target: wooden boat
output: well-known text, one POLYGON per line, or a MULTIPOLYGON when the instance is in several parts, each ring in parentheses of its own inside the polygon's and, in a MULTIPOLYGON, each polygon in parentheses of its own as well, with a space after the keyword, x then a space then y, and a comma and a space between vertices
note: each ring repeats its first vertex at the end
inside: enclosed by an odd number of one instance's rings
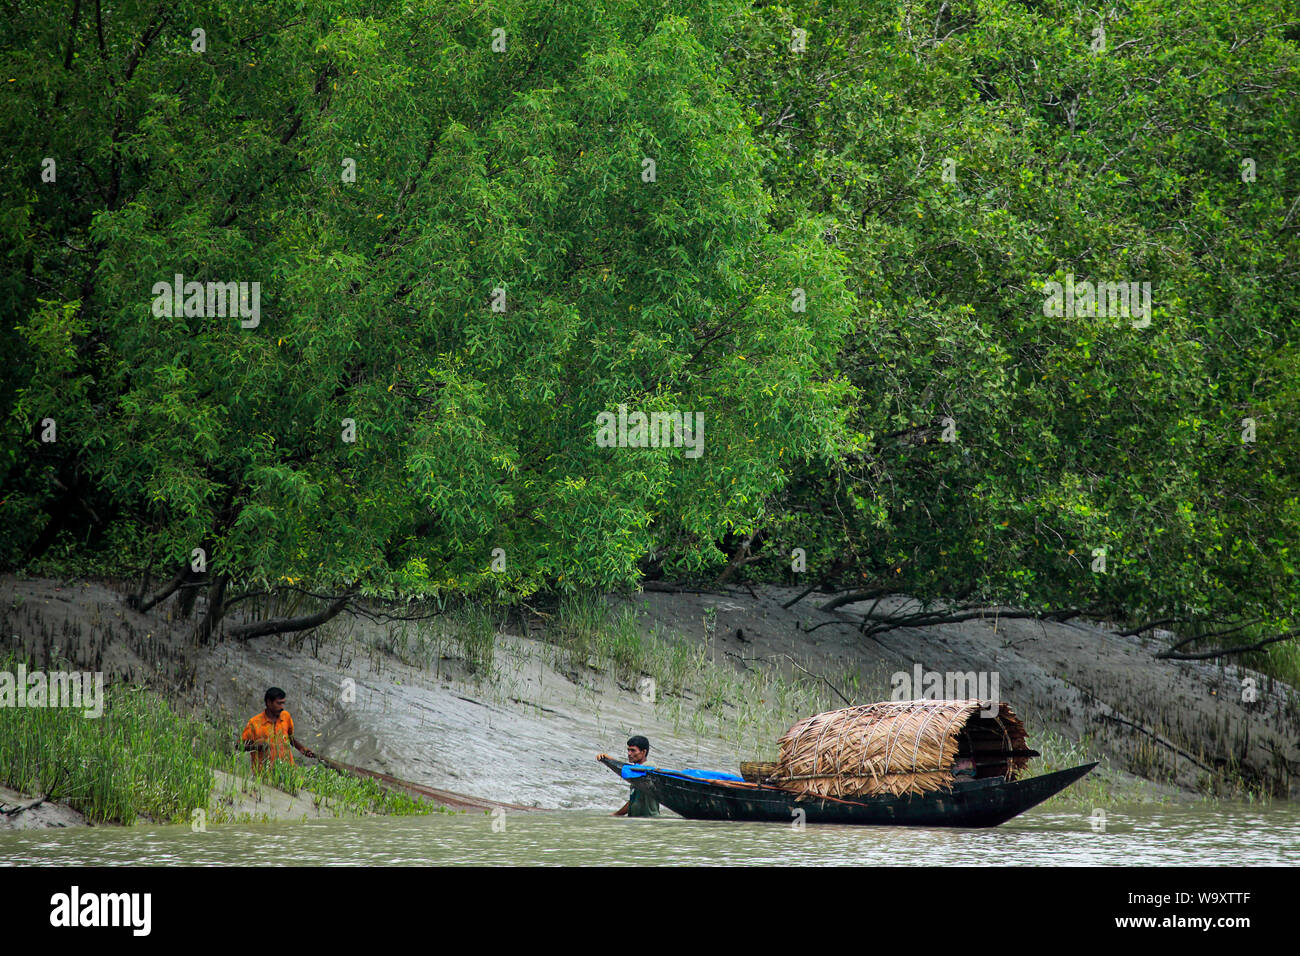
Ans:
MULTIPOLYGON (((1051 797, 1095 768, 1096 762, 1022 780, 1021 775, 1038 752, 1028 748, 1025 726, 1006 702, 968 699, 893 701, 865 704, 814 715, 795 724, 778 742, 780 756, 776 763, 742 763, 742 776, 634 767, 626 776, 630 784, 682 816, 692 819, 709 819, 881 825, 975 827, 997 826, 1051 797)), ((598 759, 623 777, 624 764, 602 754, 598 759)))
MULTIPOLYGON (((696 779, 670 770, 654 769, 626 782, 687 819, 790 822, 799 818, 798 810, 803 810, 808 823, 938 827, 995 827, 1053 796, 1098 766, 1095 762, 1061 771, 1018 780, 996 777, 960 781, 945 789, 916 794, 849 797, 811 796, 764 784, 741 781, 696 779)), ((620 776, 624 763, 605 756, 600 761, 620 776)))

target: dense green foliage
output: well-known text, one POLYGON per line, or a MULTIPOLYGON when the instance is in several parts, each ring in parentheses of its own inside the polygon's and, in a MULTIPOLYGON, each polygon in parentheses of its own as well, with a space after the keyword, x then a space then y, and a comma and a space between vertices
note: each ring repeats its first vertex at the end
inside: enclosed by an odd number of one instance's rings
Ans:
POLYGON ((807 548, 812 575, 846 558, 843 580, 888 585, 920 596, 1076 608, 1140 619, 1260 620, 1267 634, 1294 626, 1299 502, 1297 279, 1300 19, 1284 0, 1248 5, 1147 0, 1099 11, 1061 2, 599 3, 215 3, 14 10, 0 41, 7 63, 0 230, 4 363, 0 563, 171 573, 202 546, 212 564, 196 581, 239 590, 289 583, 381 594, 525 593, 632 584, 644 573, 715 575, 743 539, 762 557, 742 574, 786 580, 790 549, 807 548), (243 329, 238 318, 155 314, 153 285, 178 273, 196 281, 261 282, 261 324, 243 329), (704 450, 598 447, 596 415, 617 408, 704 413, 704 450), (1044 283, 1077 281, 1150 283, 1151 318, 1046 314, 1044 283), (57 181, 42 181, 43 158, 57 160, 57 181), (43 419, 57 423, 57 442, 41 442, 43 419))
MULTIPOLYGON (((19 288, 22 378, 10 420, 35 436, 44 417, 57 420, 58 442, 13 449, 16 491, 5 503, 7 522, 36 530, 53 477, 101 510, 116 507, 127 519, 108 528, 112 548, 135 563, 180 561, 204 545, 215 572, 245 583, 306 579, 319 588, 355 582, 372 591, 472 590, 484 582, 526 593, 543 583, 611 585, 634 579, 638 560, 658 546, 686 569, 712 560, 719 530, 754 521, 793 457, 833 450, 842 392, 826 374, 850 309, 837 258, 807 225, 773 234, 750 137, 697 27, 675 18, 623 23, 617 6, 522 4, 494 13, 464 5, 393 8, 368 18, 214 9, 173 16, 128 83, 94 53, 94 31, 70 73, 47 55, 67 27, 33 18, 23 81, 44 111, 9 145, 11 170, 51 153, 64 158, 58 185, 26 186, 17 198, 32 282, 19 288), (689 460, 680 448, 597 448, 596 415, 618 406, 702 412, 707 453, 689 460), (154 316, 152 286, 176 273, 204 281, 261 281, 263 317, 256 329, 227 318, 154 316), (173 51, 179 23, 211 23, 204 55, 173 51), (792 317, 789 295, 800 284, 810 308, 792 317), (494 24, 508 29, 505 53, 490 49, 494 24), (656 182, 642 181, 643 157, 658 157, 656 182), (491 309, 494 288, 505 289, 505 312, 491 309), (494 548, 504 551, 505 570, 489 568, 494 548), (355 421, 356 442, 344 442, 344 419, 355 421), (96 176, 122 185, 101 196, 96 176)), ((115 20, 123 54, 154 13, 142 8, 134 22, 115 20)))
POLYGON ((1300 23, 1289 4, 1143 2, 1099 12, 1062 3, 936 2, 914 4, 831 2, 768 9, 750 23, 730 60, 752 98, 769 186, 782 197, 776 224, 829 214, 836 222, 834 244, 849 254, 860 311, 841 364, 860 391, 854 422, 864 442, 832 475, 813 468, 788 500, 796 516, 816 499, 812 521, 796 519, 785 537, 820 535, 822 561, 850 551, 855 573, 924 597, 1000 599, 1027 606, 1088 608, 1133 617, 1263 617, 1280 629, 1294 622, 1300 503, 1297 499, 1297 196, 1293 172, 1300 157, 1300 23), (1044 315, 1044 283, 1076 280, 1150 282, 1151 321, 1044 315), (810 30, 806 54, 781 57, 794 25, 810 30), (1246 417, 1255 420, 1254 443, 1243 441, 1246 417))

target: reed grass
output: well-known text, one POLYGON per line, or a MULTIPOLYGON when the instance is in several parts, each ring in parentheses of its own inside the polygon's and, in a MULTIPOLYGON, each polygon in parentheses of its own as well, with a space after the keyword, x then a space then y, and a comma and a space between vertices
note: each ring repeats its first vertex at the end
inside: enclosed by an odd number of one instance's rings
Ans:
MULTIPOLYGON (((611 605, 605 595, 587 592, 563 596, 544 615, 542 659, 590 693, 592 707, 599 707, 602 675, 609 675, 628 690, 638 690, 641 678, 654 679, 656 707, 665 709, 679 729, 686 723, 699 736, 715 736, 751 750, 774 751, 777 738, 796 720, 843 704, 823 682, 803 676, 788 678, 773 664, 749 662, 739 670, 730 660, 719 660, 713 644, 690 641, 654 622, 648 629, 633 607, 611 605)), ((436 620, 391 628, 366 640, 362 653, 383 653, 441 676, 447 654, 460 660, 470 677, 505 698, 510 696, 510 668, 499 665, 495 643, 508 617, 508 609, 465 603, 436 620)), ((859 689, 865 676, 847 670, 833 681, 837 686, 859 689)), ((715 630, 716 617, 705 612, 705 631, 715 630)))
POLYGON ((452 612, 451 618, 454 637, 470 674, 477 680, 492 680, 495 675, 495 642, 499 627, 498 620, 491 607, 467 604, 452 612))
MULTIPOLYGON (((222 819, 222 810, 215 798, 215 768, 248 776, 250 757, 234 747, 235 733, 173 709, 158 695, 141 686, 110 682, 105 685, 103 715, 87 719, 81 710, 55 707, 0 707, 0 784, 14 790, 60 802, 85 815, 90 823, 132 824, 144 820, 161 823, 189 823, 194 809, 212 810, 213 820, 222 819)), ((268 785, 292 794, 307 791, 319 806, 341 813, 415 814, 432 812, 441 808, 382 787, 375 780, 355 778, 318 766, 305 767, 278 762, 262 780, 268 785)), ((12 656, 0 662, 0 671, 14 672, 20 662, 34 670, 33 662, 12 656)))
POLYGON ((229 774, 238 790, 227 797, 237 803, 239 794, 253 792, 259 787, 270 787, 292 796, 308 794, 317 810, 328 810, 336 816, 356 816, 368 814, 399 815, 423 815, 435 812, 454 812, 444 807, 383 786, 371 778, 355 777, 319 764, 307 764, 278 761, 263 771, 253 772, 247 753, 226 754, 219 769, 229 774))
POLYGON ((1046 774, 1098 761, 1100 765, 1084 777, 1039 806, 1046 811, 1076 811, 1087 814, 1096 809, 1110 809, 1124 804, 1169 802, 1169 796, 1160 793, 1147 781, 1134 777, 1126 777, 1111 767, 1105 756, 1096 752, 1088 735, 1077 741, 1069 739, 1051 729, 1031 734, 1029 745, 1040 752, 1041 756, 1032 761, 1030 773, 1034 775, 1046 774))
MULTIPOLYGON (((655 681, 657 705, 666 707, 679 729, 684 719, 697 736, 712 735, 740 746, 774 751, 777 739, 795 720, 836 705, 838 698, 820 681, 805 677, 787 678, 774 666, 751 663, 740 670, 728 660, 718 661, 711 641, 692 642, 667 631, 658 621, 646 632, 636 611, 629 606, 611 607, 602 595, 579 594, 562 598, 544 637, 558 649, 557 664, 568 671, 584 668, 611 671, 619 681, 630 682, 645 676, 655 681)), ((715 631, 716 617, 705 612, 703 623, 706 635, 715 631)))
POLYGON ((1244 665, 1259 671, 1279 682, 1286 684, 1293 688, 1300 687, 1300 641, 1293 641, 1276 644, 1261 650, 1242 655, 1241 661, 1244 665))
MULTIPOLYGON (((193 808, 205 806, 213 785, 213 775, 205 759, 211 748, 210 729, 200 721, 172 711, 162 699, 139 687, 107 684, 103 715, 87 719, 80 710, 51 707, 0 707, 0 779, 8 788, 65 803, 85 815, 91 823, 132 823, 142 818, 163 822, 182 822, 193 808)), ((14 671, 21 660, 13 657, 0 664, 0 670, 14 671)))

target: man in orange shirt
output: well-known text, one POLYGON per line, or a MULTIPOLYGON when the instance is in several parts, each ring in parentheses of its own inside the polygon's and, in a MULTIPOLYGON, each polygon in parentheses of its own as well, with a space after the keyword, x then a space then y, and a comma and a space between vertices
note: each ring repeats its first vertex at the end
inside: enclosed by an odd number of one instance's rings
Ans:
POLYGON ((292 765, 295 761, 287 744, 291 744, 305 756, 315 758, 316 754, 295 740, 293 719, 284 708, 286 697, 285 691, 277 687, 270 687, 265 694, 265 710, 249 719, 242 733, 245 752, 251 752, 252 766, 256 771, 271 767, 277 760, 286 759, 292 765))

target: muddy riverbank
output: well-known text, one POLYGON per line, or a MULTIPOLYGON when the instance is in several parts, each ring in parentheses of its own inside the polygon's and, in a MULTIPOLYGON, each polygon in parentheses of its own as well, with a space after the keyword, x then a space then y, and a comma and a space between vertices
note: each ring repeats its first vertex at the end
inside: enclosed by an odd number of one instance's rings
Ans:
POLYGON ((61 802, 45 800, 41 797, 22 793, 0 786, 0 831, 79 827, 88 825, 84 816, 61 802))
POLYGON ((1283 799, 1298 795, 1300 716, 1294 690, 1233 666, 1155 660, 1157 642, 1088 626, 988 618, 939 627, 896 630, 871 641, 856 628, 863 608, 850 605, 829 613, 817 609, 826 596, 813 595, 786 611, 780 606, 797 592, 781 588, 693 593, 644 593, 607 600, 610 611, 636 623, 617 646, 632 648, 617 661, 542 639, 548 620, 540 613, 505 627, 485 654, 445 619, 401 623, 348 615, 312 632, 195 647, 170 608, 139 615, 110 582, 64 582, 8 576, 0 577, 0 635, 14 652, 105 672, 109 680, 143 681, 180 707, 229 727, 232 745, 269 684, 285 688, 301 741, 327 756, 430 786, 545 809, 613 809, 623 800, 624 787, 592 759, 598 751, 619 752, 630 733, 647 735, 656 765, 735 768, 741 760, 773 758, 777 734, 811 709, 890 698, 902 675, 931 671, 996 675, 999 697, 1013 703, 1047 762, 1090 757, 1104 761, 1087 800, 1195 797, 1238 782, 1283 799), (1245 678, 1255 680, 1257 700, 1242 700, 1245 678))
MULTIPOLYGON (((262 782, 218 771, 214 775, 214 785, 202 825, 207 826, 207 811, 214 813, 214 821, 254 822, 301 821, 362 816, 358 814, 341 813, 305 792, 290 794, 262 782)), ((63 802, 22 793, 0 786, 0 831, 74 828, 92 826, 84 815, 63 802)), ((144 819, 138 824, 144 826, 155 825, 156 821, 144 819)))

